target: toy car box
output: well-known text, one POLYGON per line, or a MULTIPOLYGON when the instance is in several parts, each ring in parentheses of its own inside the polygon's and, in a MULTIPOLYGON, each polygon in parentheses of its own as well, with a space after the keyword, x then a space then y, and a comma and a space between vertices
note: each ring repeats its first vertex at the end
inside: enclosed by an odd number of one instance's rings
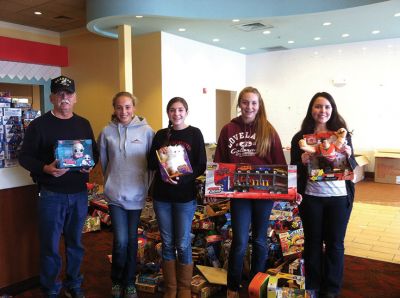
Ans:
POLYGON ((192 173, 193 171, 188 157, 185 148, 181 145, 171 145, 167 147, 167 152, 165 153, 160 152, 156 151, 159 162, 160 171, 162 180, 166 182, 171 178, 192 173))
POLYGON ((308 166, 309 179, 313 181, 323 181, 346 180, 353 180, 354 176, 353 171, 351 168, 346 155, 343 151, 335 147, 335 143, 337 139, 335 132, 331 131, 319 133, 303 135, 303 138, 309 146, 315 149, 315 154, 312 154, 309 161, 308 166), (327 142, 327 148, 323 148, 324 141, 327 142))
POLYGON ((57 168, 68 168, 71 170, 79 170, 82 168, 89 168, 94 166, 93 154, 92 149, 92 139, 84 139, 80 140, 59 140, 56 145, 55 152, 55 157, 57 161, 57 168))
POLYGON ((297 183, 296 166, 292 165, 258 165, 208 162, 206 173, 205 197, 224 197, 235 198, 258 199, 287 200, 295 200, 297 192, 297 183))

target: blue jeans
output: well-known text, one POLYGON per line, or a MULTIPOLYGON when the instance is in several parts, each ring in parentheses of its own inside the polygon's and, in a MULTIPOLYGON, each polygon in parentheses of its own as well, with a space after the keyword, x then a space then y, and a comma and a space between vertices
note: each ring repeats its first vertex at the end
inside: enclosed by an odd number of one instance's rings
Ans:
POLYGON ((267 264, 268 253, 267 238, 267 233, 269 218, 273 205, 273 201, 268 200, 246 199, 232 199, 230 207, 231 209, 231 217, 233 238, 231 248, 229 254, 228 264, 227 285, 230 290, 238 291, 241 283, 244 258, 248 244, 249 236, 249 228, 251 223, 252 235, 251 239, 252 247, 250 279, 258 272, 265 272, 267 264))
POLYGON ((183 264, 192 264, 191 231, 192 221, 196 207, 196 201, 194 200, 184 203, 174 203, 154 200, 154 209, 156 214, 162 241, 162 258, 166 261, 179 259, 177 260, 183 264))
POLYGON ((303 224, 305 241, 304 246, 304 254, 306 282, 306 289, 318 290, 322 293, 331 293, 337 295, 339 294, 342 283, 344 263, 344 240, 347 227, 352 208, 347 196, 337 197, 317 197, 308 195, 304 195, 302 202, 299 207, 300 214, 303 224), (323 251, 323 243, 325 243, 325 251, 323 251))
POLYGON ((64 235, 66 259, 66 277, 64 281, 64 287, 69 288, 80 288, 83 279, 80 273, 80 267, 84 252, 83 246, 81 240, 83 226, 87 215, 88 205, 87 191, 71 194, 66 194, 51 192, 42 187, 40 194, 38 205, 40 252, 40 281, 42 289, 46 294, 58 294, 61 287, 61 283, 58 279, 61 269, 62 258, 59 254, 59 244, 62 233, 64 235))
POLYGON ((138 236, 137 232, 140 218, 141 210, 126 210, 118 206, 113 205, 109 205, 114 236, 112 255, 111 276, 112 282, 119 283, 125 286, 134 285, 136 270, 136 264, 138 245, 138 236))

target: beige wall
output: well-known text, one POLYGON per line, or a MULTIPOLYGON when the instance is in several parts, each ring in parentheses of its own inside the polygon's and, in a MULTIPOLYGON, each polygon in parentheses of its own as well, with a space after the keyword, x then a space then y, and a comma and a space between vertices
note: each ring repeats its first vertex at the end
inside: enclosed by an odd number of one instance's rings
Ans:
POLYGON ((151 34, 135 37, 133 39, 133 91, 138 98, 137 114, 145 117, 154 130, 159 130, 162 126, 162 94, 161 41, 161 32, 157 32, 151 34))
MULTIPOLYGON (((75 107, 75 113, 87 118, 91 123, 96 137, 110 119, 112 111, 112 97, 119 91, 118 64, 118 42, 114 39, 99 36, 89 32, 84 28, 70 31, 60 34, 55 32, 7 23, 0 21, 0 36, 3 36, 59 45, 68 47, 69 66, 61 69, 61 73, 74 79, 76 83, 78 102, 75 107)), ((133 86, 134 94, 138 97, 137 114, 146 118, 155 131, 162 127, 162 84, 161 61, 161 33, 159 32, 133 38, 133 86)))
MULTIPOLYGON (((118 44, 117 40, 96 35, 82 29, 77 31, 62 35, 61 44, 68 47, 69 53, 69 67, 62 68, 62 73, 74 79, 76 83, 78 102, 75 108, 76 112, 90 121, 96 136, 109 121, 113 110, 111 101, 115 93, 119 92, 118 63, 118 44)), ((161 127, 161 103, 162 99, 161 92, 161 43, 160 32, 148 35, 133 38, 133 80, 134 94, 138 97, 137 114, 146 118, 155 131, 161 127)))
POLYGON ((109 122, 112 111, 112 106, 111 102, 113 95, 118 91, 118 45, 116 40, 99 36, 82 29, 74 32, 62 35, 61 40, 61 45, 68 47, 69 59, 69 66, 62 68, 62 74, 72 78, 75 80, 78 101, 75 107, 75 112, 80 115, 86 118, 90 121, 96 137, 105 125, 109 122))

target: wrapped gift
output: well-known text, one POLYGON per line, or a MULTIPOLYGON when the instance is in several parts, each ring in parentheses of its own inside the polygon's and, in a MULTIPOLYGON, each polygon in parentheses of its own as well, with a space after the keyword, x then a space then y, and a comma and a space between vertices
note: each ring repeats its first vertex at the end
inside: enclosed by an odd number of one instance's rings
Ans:
POLYGON ((87 216, 87 217, 84 224, 83 231, 81 232, 85 233, 90 232, 97 231, 101 229, 100 224, 100 217, 98 216, 87 216))

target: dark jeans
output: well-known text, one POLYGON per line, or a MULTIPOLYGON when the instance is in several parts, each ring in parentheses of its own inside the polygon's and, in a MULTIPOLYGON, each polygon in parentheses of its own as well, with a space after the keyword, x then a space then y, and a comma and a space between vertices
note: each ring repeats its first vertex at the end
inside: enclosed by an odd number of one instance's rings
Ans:
POLYGON ((46 294, 58 294, 61 287, 61 282, 57 280, 61 269, 62 258, 59 254, 59 244, 62 232, 64 236, 66 257, 66 277, 64 281, 64 287, 69 288, 81 288, 82 278, 80 272, 80 267, 84 252, 81 240, 83 226, 87 215, 88 205, 87 191, 73 194, 65 194, 52 192, 42 188, 40 192, 38 207, 40 247, 40 281, 42 289, 46 294))
POLYGON ((138 243, 138 236, 137 231, 140 218, 141 210, 126 210, 118 206, 113 205, 109 205, 114 236, 112 255, 111 278, 113 282, 122 284, 122 285, 127 286, 134 285, 135 280, 138 243))
POLYGON ((267 239, 267 231, 269 218, 273 205, 273 201, 268 200, 246 199, 231 199, 231 217, 233 237, 232 245, 229 253, 228 268, 227 283, 229 290, 238 291, 241 283, 244 257, 248 245, 249 235, 249 228, 251 223, 252 235, 252 252, 250 278, 259 272, 265 272, 267 263, 268 252, 267 239))
POLYGON ((184 203, 177 203, 154 200, 154 207, 162 240, 162 258, 166 261, 178 259, 179 262, 183 264, 192 264, 191 230, 192 222, 196 206, 196 201, 192 200, 184 203))
POLYGON ((304 254, 306 281, 306 288, 311 289, 318 290, 322 293, 330 293, 338 295, 340 291, 342 283, 344 262, 344 240, 347 227, 352 208, 347 196, 335 197, 319 197, 304 195, 303 200, 299 207, 300 214, 303 224, 305 240, 304 249, 304 254), (325 250, 323 250, 323 243, 325 243, 325 250))

